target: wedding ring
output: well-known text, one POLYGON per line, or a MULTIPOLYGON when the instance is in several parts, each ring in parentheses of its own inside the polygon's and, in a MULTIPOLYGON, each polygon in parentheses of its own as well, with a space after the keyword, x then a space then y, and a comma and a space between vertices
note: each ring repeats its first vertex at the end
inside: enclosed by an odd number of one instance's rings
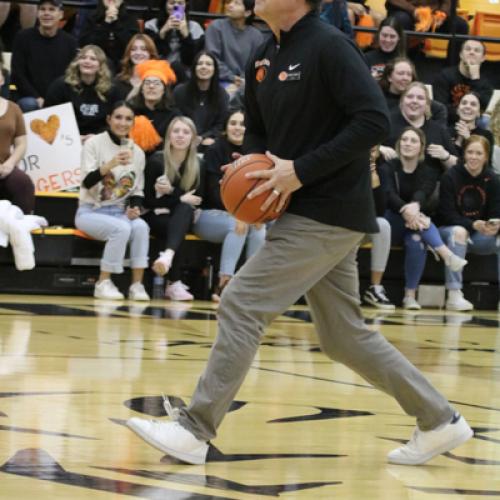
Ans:
POLYGON ((281 194, 281 192, 276 189, 272 189, 274 190, 272 191, 274 195, 275 194, 276 196, 280 196, 281 194))

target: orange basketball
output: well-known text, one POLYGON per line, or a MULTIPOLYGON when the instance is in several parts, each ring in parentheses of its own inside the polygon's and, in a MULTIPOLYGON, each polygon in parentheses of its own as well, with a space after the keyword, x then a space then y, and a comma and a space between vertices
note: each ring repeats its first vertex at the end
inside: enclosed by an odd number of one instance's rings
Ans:
POLYGON ((249 179, 245 177, 247 173, 260 170, 265 170, 273 168, 274 164, 268 157, 262 154, 250 154, 241 157, 229 165, 225 172, 220 188, 221 196, 224 205, 227 211, 233 215, 236 219, 249 224, 264 223, 278 218, 288 206, 289 198, 280 212, 274 211, 280 198, 278 197, 265 212, 259 209, 272 191, 267 191, 252 199, 248 199, 247 195, 260 184, 267 181, 264 179, 249 179))

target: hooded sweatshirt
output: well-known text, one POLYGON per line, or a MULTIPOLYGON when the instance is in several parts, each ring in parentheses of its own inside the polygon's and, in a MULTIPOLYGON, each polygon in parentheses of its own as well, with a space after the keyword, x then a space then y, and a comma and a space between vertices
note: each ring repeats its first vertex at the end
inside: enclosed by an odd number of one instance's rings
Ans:
POLYGON ((486 168, 476 177, 471 176, 463 164, 459 164, 447 171, 441 179, 438 218, 440 224, 447 226, 457 225, 462 226, 471 234, 474 230, 472 226, 475 220, 487 220, 493 218, 500 218, 500 179, 491 168, 486 168))

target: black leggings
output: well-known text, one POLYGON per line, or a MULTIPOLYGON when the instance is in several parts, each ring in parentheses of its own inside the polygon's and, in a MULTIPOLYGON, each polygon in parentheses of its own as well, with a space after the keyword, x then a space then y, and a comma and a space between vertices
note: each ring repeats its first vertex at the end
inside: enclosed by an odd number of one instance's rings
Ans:
POLYGON ((192 206, 181 202, 171 209, 169 214, 156 214, 152 211, 146 213, 142 216, 149 226, 151 234, 157 238, 162 244, 164 249, 169 249, 174 250, 175 254, 171 269, 168 274, 169 281, 177 281, 180 277, 181 273, 179 256, 177 252, 184 240, 192 224, 194 210, 192 206))

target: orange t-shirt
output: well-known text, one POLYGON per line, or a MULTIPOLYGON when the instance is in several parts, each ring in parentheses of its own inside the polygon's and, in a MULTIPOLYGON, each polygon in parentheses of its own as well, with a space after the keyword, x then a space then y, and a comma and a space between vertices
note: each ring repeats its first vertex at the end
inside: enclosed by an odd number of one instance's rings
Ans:
POLYGON ((26 131, 22 112, 18 105, 8 100, 7 110, 0 118, 0 162, 3 162, 8 159, 11 154, 11 146, 13 145, 15 137, 26 135, 26 131))

